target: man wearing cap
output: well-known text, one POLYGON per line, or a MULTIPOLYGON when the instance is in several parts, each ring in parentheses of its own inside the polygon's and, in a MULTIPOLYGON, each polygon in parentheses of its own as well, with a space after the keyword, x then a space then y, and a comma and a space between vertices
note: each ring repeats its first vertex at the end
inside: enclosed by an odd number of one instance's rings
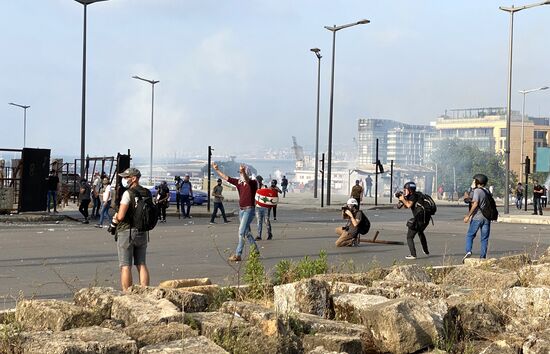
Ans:
POLYGON ((193 192, 189 174, 186 174, 181 184, 180 195, 181 205, 181 209, 183 218, 191 218, 190 214, 191 204, 191 200, 193 197, 193 192))
POLYGON ((360 180, 356 180, 355 183, 355 184, 351 190, 351 198, 354 198, 357 202, 357 207, 359 210, 360 206, 361 200, 363 193, 363 188, 360 184, 360 180))
POLYGON ((149 286, 149 272, 146 263, 146 253, 148 238, 148 232, 140 232, 131 226, 131 222, 136 205, 136 201, 131 199, 131 194, 136 195, 138 194, 143 197, 151 197, 150 191, 139 184, 141 174, 139 170, 135 168, 129 168, 118 175, 123 178, 121 183, 127 190, 123 193, 118 211, 113 217, 111 227, 116 229, 116 237, 119 263, 121 270, 121 285, 123 292, 132 285, 132 274, 131 269, 132 263, 137 267, 141 286, 149 286))
POLYGON ((221 211, 221 214, 224 220, 224 223, 228 223, 225 212, 223 204, 223 200, 224 198, 222 194, 223 190, 222 181, 222 179, 218 178, 217 181, 217 185, 213 187, 212 194, 214 198, 214 208, 213 212, 211 216, 210 224, 214 224, 218 209, 221 211))
POLYGON ((254 217, 255 205, 255 194, 258 187, 257 181, 250 179, 245 165, 240 165, 239 171, 240 175, 239 179, 235 178, 229 177, 219 170, 217 164, 213 161, 212 166, 221 178, 236 186, 239 194, 239 205, 240 209, 239 214, 240 223, 239 228, 239 240, 235 255, 229 256, 229 261, 237 262, 242 260, 241 256, 243 251, 245 237, 258 254, 259 250, 250 229, 250 225, 254 217))

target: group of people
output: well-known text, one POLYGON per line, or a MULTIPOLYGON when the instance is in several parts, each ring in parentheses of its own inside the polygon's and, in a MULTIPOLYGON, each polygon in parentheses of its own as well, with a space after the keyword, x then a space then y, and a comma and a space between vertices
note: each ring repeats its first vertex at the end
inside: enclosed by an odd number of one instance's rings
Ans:
POLYGON ((83 177, 80 181, 78 201, 79 199, 79 212, 83 215, 84 219, 81 223, 88 224, 90 219, 98 219, 98 222, 95 226, 102 229, 104 221, 109 219, 109 210, 111 206, 112 198, 112 191, 111 182, 108 176, 104 173, 95 172, 91 184, 83 177), (88 209, 92 202, 92 211, 90 216, 88 209))
MULTIPOLYGON (((548 191, 546 185, 541 185, 538 180, 533 180, 533 209, 534 207, 533 215, 543 215, 543 208, 547 207, 548 191)), ((523 205, 523 200, 525 197, 525 187, 520 181, 513 192, 516 198, 515 203, 517 209, 521 209, 523 205)))

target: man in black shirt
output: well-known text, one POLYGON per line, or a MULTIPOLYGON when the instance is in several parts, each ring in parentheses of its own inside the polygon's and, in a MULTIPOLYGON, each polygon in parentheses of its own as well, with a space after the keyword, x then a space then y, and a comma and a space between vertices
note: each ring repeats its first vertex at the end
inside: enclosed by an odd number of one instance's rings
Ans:
POLYGON ((411 209, 413 216, 407 223, 408 230, 407 235, 407 243, 410 251, 409 255, 404 258, 411 260, 416 259, 416 251, 414 243, 414 237, 418 233, 424 254, 429 255, 428 247, 424 231, 430 220, 430 215, 426 215, 424 208, 418 205, 422 198, 422 193, 416 191, 416 184, 413 182, 407 182, 404 186, 403 191, 398 197, 401 204, 405 207, 411 209))
POLYGON ((543 215, 541 201, 542 196, 544 193, 544 189, 539 183, 536 179, 534 182, 533 193, 533 200, 534 210, 533 215, 543 215))
POLYGON ((47 210, 49 214, 51 211, 51 203, 53 197, 53 201, 54 213, 57 213, 57 197, 56 199, 58 189, 59 187, 59 178, 56 174, 54 170, 51 170, 50 173, 49 177, 47 179, 48 190, 47 195, 47 210))

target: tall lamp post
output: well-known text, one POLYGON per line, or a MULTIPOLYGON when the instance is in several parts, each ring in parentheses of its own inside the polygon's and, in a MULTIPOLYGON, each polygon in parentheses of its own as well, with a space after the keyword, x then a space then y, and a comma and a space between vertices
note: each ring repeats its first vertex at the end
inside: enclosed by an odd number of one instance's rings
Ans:
POLYGON ((550 0, 545 0, 547 1, 526 5, 519 7, 506 7, 502 6, 498 8, 501 10, 510 13, 510 27, 509 50, 509 64, 508 77, 507 100, 506 134, 505 157, 505 167, 506 171, 505 182, 505 188, 504 213, 509 215, 510 179, 510 140, 511 118, 511 102, 512 80, 512 70, 513 48, 513 32, 514 14, 519 11, 531 8, 550 4, 550 0))
POLYGON ((151 80, 139 77, 140 76, 133 76, 132 78, 150 83, 152 88, 152 92, 151 113, 151 122, 150 155, 150 173, 149 182, 151 186, 153 183, 153 133, 154 111, 154 90, 155 84, 159 83, 159 81, 157 80, 151 80))
POLYGON ((9 104, 14 106, 19 107, 24 109, 24 136, 23 147, 26 147, 26 110, 31 107, 27 105, 21 105, 16 103, 12 103, 10 102, 9 104))
POLYGON ((336 32, 342 29, 359 25, 366 24, 370 23, 370 20, 365 19, 352 23, 339 26, 333 25, 332 27, 328 26, 323 27, 333 33, 332 54, 331 84, 330 100, 329 119, 328 141, 327 180, 327 195, 326 206, 330 205, 331 201, 331 176, 332 154, 332 137, 333 115, 334 87, 334 77, 335 55, 335 48, 336 32))
POLYGON ((316 131, 315 150, 315 154, 314 177, 314 198, 317 198, 318 190, 318 163, 319 159, 318 156, 319 134, 319 117, 320 95, 320 78, 321 60, 322 56, 321 56, 319 48, 313 48, 309 50, 314 52, 318 60, 318 69, 317 96, 316 119, 316 131))
MULTIPOLYGON (((548 89, 549 87, 545 86, 539 88, 527 90, 522 90, 518 92, 522 94, 523 94, 522 116, 521 134, 520 155, 520 162, 522 162, 523 164, 524 158, 524 127, 525 111, 526 95, 530 93, 548 89)), ((520 173, 520 181, 523 182, 523 173, 520 173)))
POLYGON ((86 48, 87 26, 87 6, 96 2, 107 1, 109 0, 74 0, 83 5, 84 9, 83 24, 83 54, 82 77, 82 93, 81 116, 81 148, 80 159, 81 165, 80 172, 80 176, 83 177, 85 176, 85 165, 84 161, 85 157, 85 125, 86 117, 85 113, 86 101, 86 48))

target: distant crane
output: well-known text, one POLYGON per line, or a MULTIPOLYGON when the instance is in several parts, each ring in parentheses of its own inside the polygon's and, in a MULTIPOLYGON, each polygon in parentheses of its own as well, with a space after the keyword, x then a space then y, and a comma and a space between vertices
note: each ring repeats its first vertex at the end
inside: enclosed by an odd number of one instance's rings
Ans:
POLYGON ((293 144, 292 149, 294 152, 296 159, 297 163, 299 161, 304 161, 304 156, 303 147, 299 145, 298 146, 297 140, 295 136, 292 136, 293 144))

